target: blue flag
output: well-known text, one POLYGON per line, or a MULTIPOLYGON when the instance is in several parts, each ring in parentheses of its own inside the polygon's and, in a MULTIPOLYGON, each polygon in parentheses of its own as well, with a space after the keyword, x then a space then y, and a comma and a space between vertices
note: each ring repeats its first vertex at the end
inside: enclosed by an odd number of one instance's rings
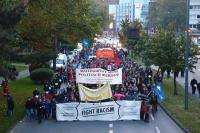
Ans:
POLYGON ((165 100, 165 97, 163 89, 162 84, 163 83, 159 82, 157 84, 153 89, 154 92, 158 97, 161 102, 165 100))
POLYGON ((90 41, 88 39, 84 39, 82 42, 84 47, 88 47, 90 45, 90 41))

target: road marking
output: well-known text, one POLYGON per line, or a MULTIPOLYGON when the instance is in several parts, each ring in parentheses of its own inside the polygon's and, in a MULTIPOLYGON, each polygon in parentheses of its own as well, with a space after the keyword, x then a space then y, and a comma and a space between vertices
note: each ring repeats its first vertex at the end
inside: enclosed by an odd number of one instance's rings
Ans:
POLYGON ((113 130, 109 130, 109 133, 114 133, 113 130))
POLYGON ((109 125, 109 128, 113 128, 113 124, 111 122, 109 125))
POLYGON ((157 133, 160 133, 160 131, 158 127, 156 126, 155 128, 157 133))
POLYGON ((152 114, 150 115, 152 120, 154 121, 154 118, 152 114))

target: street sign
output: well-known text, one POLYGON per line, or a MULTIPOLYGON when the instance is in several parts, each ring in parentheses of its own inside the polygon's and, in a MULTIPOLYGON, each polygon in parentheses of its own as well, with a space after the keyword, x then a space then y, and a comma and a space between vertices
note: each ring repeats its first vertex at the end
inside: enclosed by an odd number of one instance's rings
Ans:
POLYGON ((128 33, 128 39, 139 39, 139 29, 137 29, 133 28, 129 30, 128 33))

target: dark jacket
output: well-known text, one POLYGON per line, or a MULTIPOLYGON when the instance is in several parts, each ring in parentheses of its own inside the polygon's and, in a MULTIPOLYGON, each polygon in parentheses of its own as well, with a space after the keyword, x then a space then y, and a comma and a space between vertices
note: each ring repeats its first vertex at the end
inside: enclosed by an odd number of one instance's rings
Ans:
POLYGON ((190 83, 190 84, 193 88, 196 83, 197 86, 197 80, 193 78, 190 83))
POLYGON ((31 109, 32 107, 32 105, 31 100, 27 100, 27 101, 25 105, 26 110, 27 109, 31 109))
POLYGON ((14 102, 12 98, 10 96, 7 101, 7 106, 8 110, 13 110, 14 108, 14 102))

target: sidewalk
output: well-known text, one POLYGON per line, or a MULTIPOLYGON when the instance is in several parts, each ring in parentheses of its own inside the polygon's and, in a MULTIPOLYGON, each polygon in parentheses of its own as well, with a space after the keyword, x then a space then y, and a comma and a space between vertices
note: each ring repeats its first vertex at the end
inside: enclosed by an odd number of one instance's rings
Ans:
MULTIPOLYGON (((28 69, 20 72, 19 71, 18 77, 17 75, 16 80, 24 78, 29 76, 30 74, 28 69)), ((2 83, 3 77, 0 77, 0 83, 2 83)))
MULTIPOLYGON (((192 89, 190 85, 190 81, 194 78, 196 78, 199 83, 200 81, 200 70, 199 72, 200 68, 199 70, 197 65, 197 70, 196 68, 195 73, 189 72, 188 75, 188 90, 189 94, 190 94, 198 100, 200 101, 200 96, 199 98, 198 90, 196 90, 195 95, 192 95, 192 89)), ((183 88, 184 90, 185 86, 185 77, 181 77, 180 72, 178 76, 176 79, 176 80, 183 88)), ((155 70, 158 70, 158 67, 153 65, 150 67, 155 70)), ((173 73, 170 74, 171 78, 173 78, 173 73)))

